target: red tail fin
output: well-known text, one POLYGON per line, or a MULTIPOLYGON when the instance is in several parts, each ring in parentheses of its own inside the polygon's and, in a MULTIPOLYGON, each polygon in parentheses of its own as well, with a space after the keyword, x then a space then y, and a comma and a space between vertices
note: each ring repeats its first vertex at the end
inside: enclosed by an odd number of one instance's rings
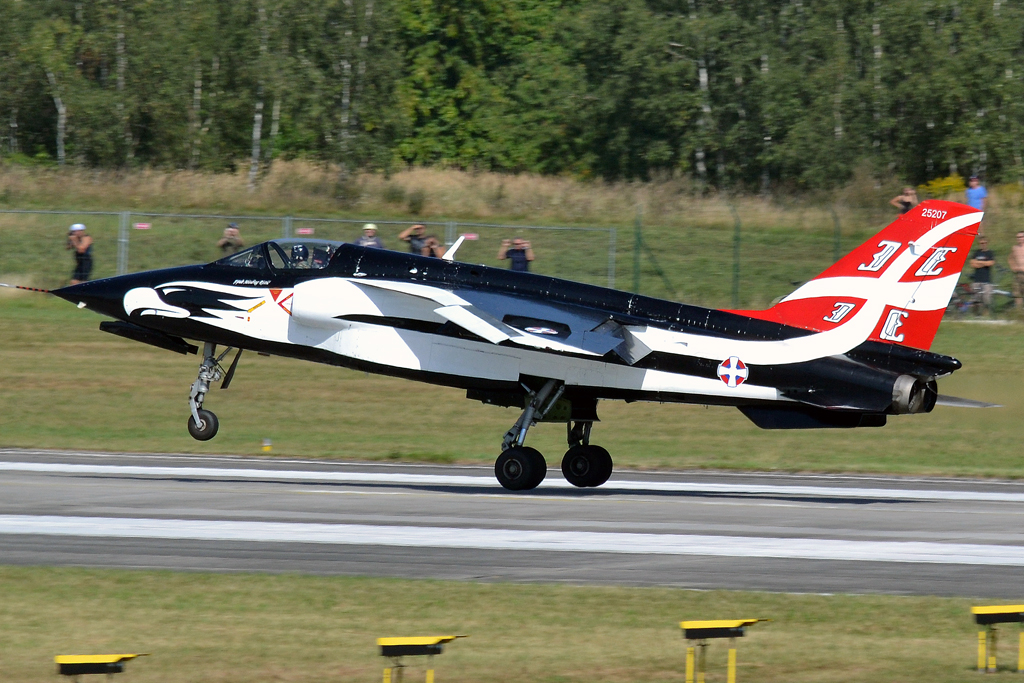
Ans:
POLYGON ((880 312, 874 329, 867 339, 926 349, 930 346, 968 256, 983 213, 965 205, 946 201, 931 200, 923 202, 809 282, 766 311, 735 311, 741 314, 816 331, 830 331, 843 325, 870 303, 880 312))

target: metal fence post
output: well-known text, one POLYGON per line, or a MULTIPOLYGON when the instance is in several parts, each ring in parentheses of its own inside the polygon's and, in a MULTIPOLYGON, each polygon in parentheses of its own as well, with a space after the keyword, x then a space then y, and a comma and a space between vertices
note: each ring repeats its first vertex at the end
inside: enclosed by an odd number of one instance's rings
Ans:
POLYGON ((611 228, 609 232, 609 246, 608 269, 608 288, 615 289, 616 269, 616 252, 617 232, 615 228, 611 228))
POLYGON ((117 275, 125 275, 128 271, 129 235, 130 211, 123 211, 120 213, 118 242, 117 263, 117 275))
POLYGON ((638 294, 640 290, 640 263, 642 243, 642 209, 638 206, 635 220, 633 264, 633 291, 638 294))
POLYGON ((292 235, 292 216, 285 216, 282 220, 282 238, 290 238, 292 235))
POLYGON ((445 224, 445 242, 446 246, 451 246, 455 242, 457 234, 457 222, 450 221, 445 224))
POLYGON ((732 287, 732 308, 737 309, 739 305, 740 265, 741 227, 741 223, 739 215, 734 206, 730 204, 729 207, 735 222, 733 244, 733 264, 732 287))
POLYGON ((834 262, 839 262, 841 255, 841 226, 839 217, 834 207, 830 207, 831 212, 834 220, 834 262))

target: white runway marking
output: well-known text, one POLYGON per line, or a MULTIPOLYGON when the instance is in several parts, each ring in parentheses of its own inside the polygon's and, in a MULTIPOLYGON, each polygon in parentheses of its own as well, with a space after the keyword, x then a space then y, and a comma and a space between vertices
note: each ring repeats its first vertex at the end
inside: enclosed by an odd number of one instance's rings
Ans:
MULTIPOLYGON (((273 481, 311 481, 324 483, 438 486, 458 486, 488 488, 504 493, 493 477, 421 474, 394 472, 353 472, 201 467, 137 466, 18 462, 0 462, 0 471, 11 471, 82 475, 131 476, 231 479, 273 481)), ((1024 493, 914 489, 894 489, 761 484, 751 482, 738 484, 616 480, 612 479, 602 489, 643 492, 712 493, 721 494, 929 501, 958 501, 1024 503, 1024 493)), ((572 489, 571 484, 555 476, 545 480, 539 489, 572 489)))
POLYGON ((128 518, 0 515, 0 534, 214 541, 276 542, 494 550, 513 550, 768 558, 1012 566, 1024 566, 1024 546, 920 542, 855 541, 823 539, 761 538, 700 535, 583 532, 432 527, 128 518))

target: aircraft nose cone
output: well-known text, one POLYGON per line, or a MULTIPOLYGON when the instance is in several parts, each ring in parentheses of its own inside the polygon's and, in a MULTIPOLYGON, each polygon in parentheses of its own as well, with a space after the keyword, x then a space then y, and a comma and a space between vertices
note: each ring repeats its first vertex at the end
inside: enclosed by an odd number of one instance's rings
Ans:
POLYGON ((81 283, 53 290, 53 294, 77 305, 83 304, 91 310, 117 318, 123 318, 125 314, 123 304, 124 294, 133 286, 123 277, 115 277, 81 283))

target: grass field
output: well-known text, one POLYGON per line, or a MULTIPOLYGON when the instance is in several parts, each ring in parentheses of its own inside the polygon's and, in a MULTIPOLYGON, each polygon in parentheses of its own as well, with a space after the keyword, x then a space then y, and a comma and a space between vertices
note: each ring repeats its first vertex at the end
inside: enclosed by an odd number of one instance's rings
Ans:
MULTIPOLYGON (((5 681, 53 681, 55 654, 144 651, 153 655, 128 664, 127 681, 147 682, 378 681, 383 663, 375 644, 376 637, 467 633, 434 662, 438 682, 529 681, 552 683, 683 680, 685 646, 677 622, 687 619, 770 617, 773 623, 754 625, 738 643, 738 681, 767 683, 813 681, 939 683, 965 680, 974 676, 976 634, 967 599, 876 596, 804 595, 616 587, 491 584, 304 576, 0 567, 0 663, 5 681)), ((725 681, 725 645, 714 643, 709 652, 709 683, 725 681)), ((1002 630, 1001 669, 1016 665, 1016 628, 1002 630)), ((411 659, 406 681, 422 680, 422 662, 411 659)))
MULTIPOLYGON (((170 452, 260 454, 263 438, 272 439, 274 455, 288 456, 442 462, 493 462, 502 434, 518 416, 511 410, 467 401, 459 391, 287 359, 244 355, 230 391, 212 390, 207 405, 221 418, 221 431, 212 442, 195 442, 185 431, 188 391, 199 361, 98 332, 99 316, 53 298, 28 293, 0 298, 0 446, 170 452)), ((1024 417, 1024 360, 1021 356, 1024 325, 994 326, 944 322, 933 349, 959 357, 966 367, 940 383, 941 392, 1004 404, 1000 409, 975 410, 938 407, 932 414, 895 417, 882 429, 789 431, 760 431, 733 408, 610 402, 602 402, 594 439, 610 450, 619 468, 702 468, 1024 477, 1019 436, 1024 417)), ((554 468, 565 448, 563 425, 542 423, 530 432, 530 444, 547 454, 554 468)))

